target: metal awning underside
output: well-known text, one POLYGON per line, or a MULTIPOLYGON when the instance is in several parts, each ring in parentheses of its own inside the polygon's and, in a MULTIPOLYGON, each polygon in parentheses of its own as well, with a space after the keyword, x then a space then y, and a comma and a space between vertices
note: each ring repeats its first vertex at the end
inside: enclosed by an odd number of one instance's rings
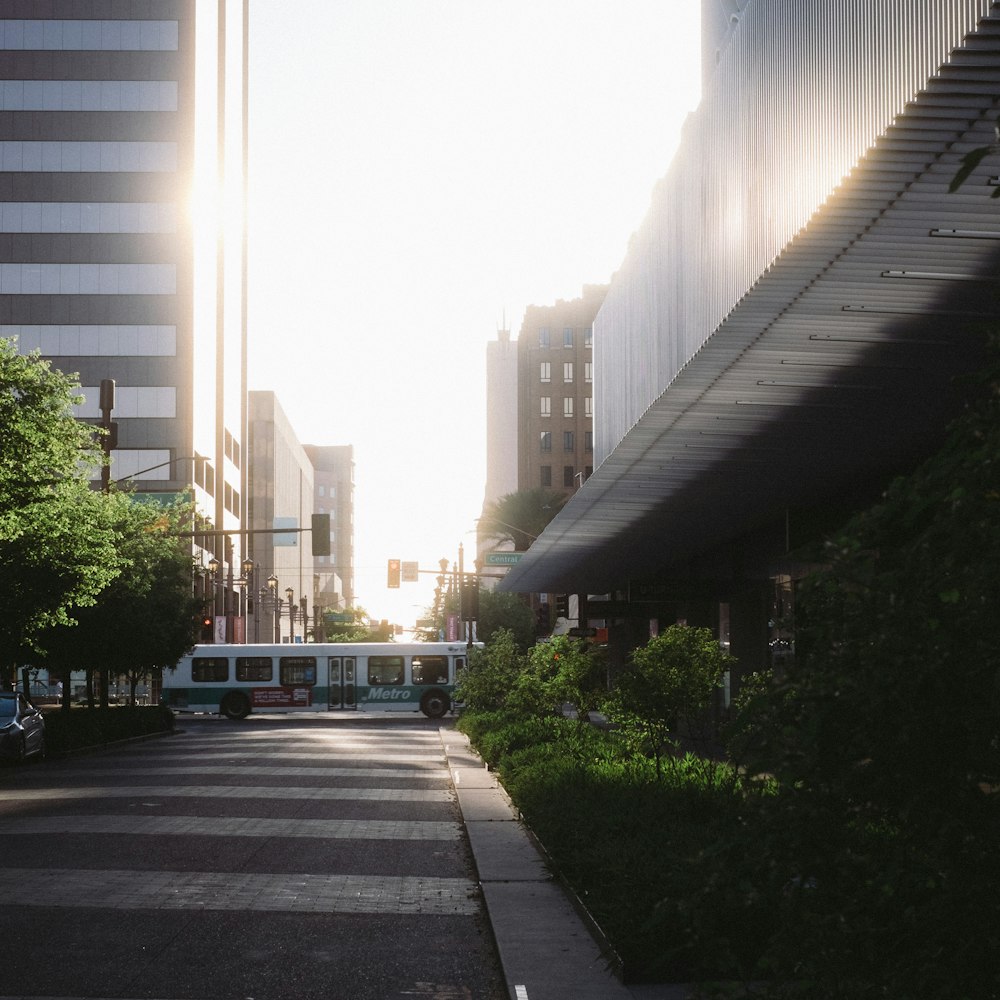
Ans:
POLYGON ((976 365, 985 329, 995 324, 1000 310, 1000 199, 991 199, 1000 171, 1000 152, 991 153, 956 194, 947 190, 965 152, 994 143, 1000 93, 1000 19, 988 20, 912 104, 755 284, 501 583, 501 589, 525 592, 603 593, 664 572, 795 507, 840 495, 849 485, 903 468, 936 442, 956 402, 952 378, 976 365))

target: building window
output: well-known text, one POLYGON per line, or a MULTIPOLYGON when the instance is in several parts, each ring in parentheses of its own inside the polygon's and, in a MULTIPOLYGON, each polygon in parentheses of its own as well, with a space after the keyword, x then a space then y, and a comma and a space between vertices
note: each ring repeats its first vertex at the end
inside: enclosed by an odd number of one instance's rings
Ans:
POLYGON ((585 452, 593 452, 593 431, 587 430, 585 433, 585 452))
POLYGON ((0 82, 0 106, 9 111, 157 112, 161 111, 174 112, 178 110, 178 86, 176 81, 4 80, 0 82))
POLYGON ((177 206, 169 203, 147 202, 124 203, 120 202, 94 203, 90 202, 5 202, 0 207, 0 232, 11 233, 173 233, 177 232, 177 206))
POLYGON ((550 333, 549 328, 543 327, 539 328, 538 335, 539 338, 538 343, 539 348, 546 349, 550 348, 550 333))
POLYGON ((178 143, 169 141, 28 141, 11 140, 0 142, 0 172, 112 172, 176 172, 178 159, 178 143))
POLYGON ((563 367, 563 379, 564 383, 572 383, 574 379, 574 367, 573 362, 564 362, 563 367))
POLYGON ((541 466, 540 473, 540 486, 544 488, 551 488, 552 484, 552 471, 551 466, 541 466))
POLYGON ((563 475, 563 486, 571 488, 574 484, 574 466, 564 466, 563 475))
POLYGON ((584 378, 586 383, 592 383, 593 379, 593 362, 584 362, 584 378))
POLYGON ((540 417, 547 418, 551 416, 551 397, 545 396, 540 398, 540 417))
POLYGON ((178 22, 174 20, 109 20, 12 19, 0 21, 0 50, 17 51, 177 51, 179 36, 178 22))
POLYGON ((563 398, 563 416, 567 418, 572 418, 574 415, 574 398, 570 396, 563 398))
MULTIPOLYGON (((172 264, 151 264, 147 263, 127 264, 77 264, 5 263, 0 268, 0 295, 176 295, 176 266, 172 264)), ((0 173, 8 169, 0 163, 0 173)))
POLYGON ((551 381, 551 363, 546 361, 540 363, 540 382, 547 383, 551 381))
POLYGON ((38 350, 40 354, 48 356, 174 356, 176 352, 176 326, 162 325, 0 325, 0 336, 17 338, 20 354, 38 350))
POLYGON ((592 397, 584 397, 584 416, 588 419, 592 419, 593 415, 593 407, 592 405, 593 401, 592 397))
POLYGON ((574 344, 574 329, 569 327, 563 329, 563 344, 564 348, 573 348, 574 344))
POLYGON ((574 432, 570 430, 563 431, 563 450, 566 452, 573 452, 575 449, 575 437, 574 432))
POLYGON ((584 329, 584 348, 592 348, 593 344, 593 327, 591 326, 584 329))
MULTIPOLYGON (((176 388, 171 386, 118 386, 116 390, 114 415, 119 418, 176 418, 176 388)), ((83 397, 83 402, 73 410, 77 418, 88 419, 100 417, 100 390, 98 386, 82 386, 78 394, 83 397)))
POLYGON ((552 443, 552 431, 542 431, 540 434, 540 451, 544 453, 551 451, 552 443))

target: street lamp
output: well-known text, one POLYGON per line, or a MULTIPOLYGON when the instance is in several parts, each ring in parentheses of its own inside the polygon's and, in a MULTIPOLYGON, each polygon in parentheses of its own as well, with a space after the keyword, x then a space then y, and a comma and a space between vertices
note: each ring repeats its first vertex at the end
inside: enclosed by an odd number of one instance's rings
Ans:
POLYGON ((290 629, 290 642, 295 642, 295 614, 294 591, 292 587, 285 588, 285 595, 288 605, 290 629))
MULTIPOLYGON (((257 568, 253 560, 249 557, 243 559, 241 566, 242 574, 241 580, 236 582, 241 588, 242 611, 244 642, 248 641, 249 608, 254 592, 255 573, 257 568)), ((254 633, 254 641, 258 641, 258 619, 255 604, 254 621, 255 626, 254 633)))
MULTIPOLYGON (((278 579, 273 573, 266 579, 267 591, 270 595, 271 607, 274 613, 273 622, 273 640, 276 645, 280 640, 280 618, 281 600, 277 595, 278 579)), ((262 588, 261 595, 263 596, 265 592, 262 588)))

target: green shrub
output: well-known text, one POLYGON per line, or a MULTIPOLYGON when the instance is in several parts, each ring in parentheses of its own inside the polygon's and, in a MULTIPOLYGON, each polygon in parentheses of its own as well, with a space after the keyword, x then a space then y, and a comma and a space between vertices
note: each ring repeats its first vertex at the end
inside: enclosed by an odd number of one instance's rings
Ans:
POLYGON ((174 723, 173 713, 165 706, 150 707, 76 708, 45 713, 47 747, 50 753, 62 753, 99 746, 132 738, 173 731, 174 723))

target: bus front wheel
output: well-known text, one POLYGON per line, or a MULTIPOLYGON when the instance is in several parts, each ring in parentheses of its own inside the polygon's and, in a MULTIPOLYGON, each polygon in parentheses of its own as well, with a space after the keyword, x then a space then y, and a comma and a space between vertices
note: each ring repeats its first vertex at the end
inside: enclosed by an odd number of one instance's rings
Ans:
POLYGON ((421 700, 420 705, 421 709, 426 716, 430 718, 440 718, 445 715, 450 706, 450 700, 447 694, 441 691, 436 690, 425 693, 421 700))
POLYGON ((224 696, 220 705, 220 713, 233 720, 240 720, 246 718, 250 713, 250 702, 244 694, 237 692, 230 692, 224 696))

